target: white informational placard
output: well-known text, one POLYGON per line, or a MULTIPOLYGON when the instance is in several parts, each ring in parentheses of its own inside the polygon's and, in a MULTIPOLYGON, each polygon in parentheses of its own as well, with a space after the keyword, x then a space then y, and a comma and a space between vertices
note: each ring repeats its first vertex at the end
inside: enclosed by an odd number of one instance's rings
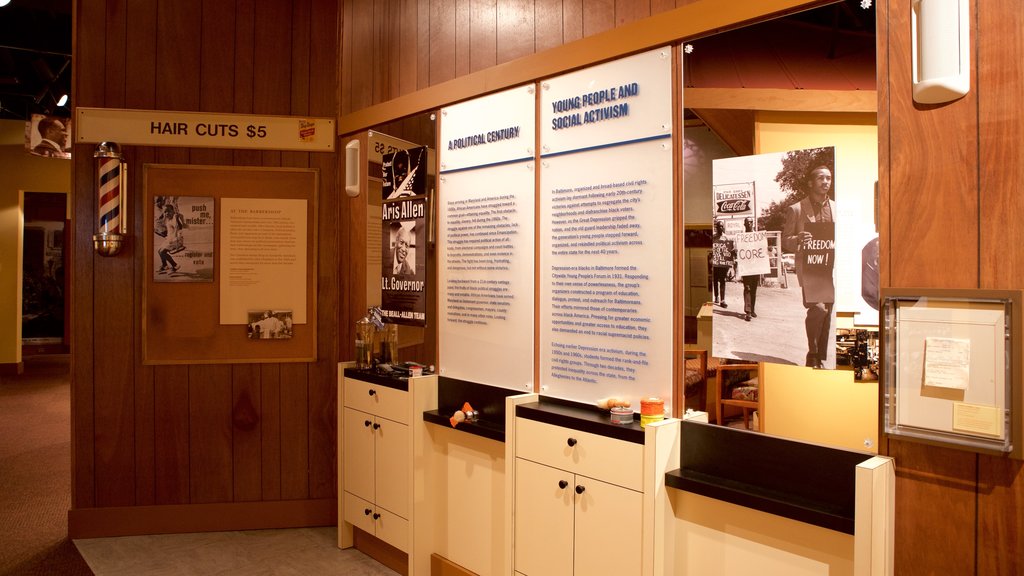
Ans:
POLYGON ((541 142, 542 146, 540 231, 540 381, 543 394, 587 402, 613 396, 629 399, 637 410, 643 397, 661 397, 671 406, 674 337, 672 333, 674 281, 673 209, 671 124, 671 51, 666 47, 548 80, 541 94, 541 142))
POLYGON ((672 131, 671 108, 671 48, 664 47, 554 78, 542 83, 541 98, 541 152, 543 156, 625 143, 638 140, 670 136, 672 131))
POLYGON ((292 310, 294 324, 306 324, 307 233, 308 201, 299 199, 279 199, 222 197, 218 226, 221 254, 218 259, 220 287, 220 324, 247 324, 248 312, 254 310, 292 310))
POLYGON ((533 150, 535 139, 535 90, 530 86, 520 87, 443 109, 440 124, 440 166, 438 210, 439 306, 439 367, 442 376, 525 391, 533 390, 534 351, 535 181, 533 150))
POLYGON ((440 134, 440 171, 444 173, 471 168, 478 168, 496 164, 533 160, 536 134, 535 88, 533 84, 514 88, 441 109, 440 134))

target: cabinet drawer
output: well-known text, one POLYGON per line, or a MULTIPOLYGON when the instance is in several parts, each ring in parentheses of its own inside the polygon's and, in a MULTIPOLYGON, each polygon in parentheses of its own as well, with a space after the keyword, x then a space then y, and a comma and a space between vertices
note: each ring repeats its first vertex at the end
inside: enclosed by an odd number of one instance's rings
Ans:
POLYGON ((346 378, 344 382, 345 386, 344 395, 344 404, 349 407, 373 414, 398 422, 407 424, 409 408, 409 394, 405 391, 354 379, 346 378))
POLYGON ((517 417, 516 424, 516 456, 642 492, 643 478, 643 445, 517 417))
POLYGON ((404 552, 409 553, 408 536, 408 521, 379 507, 375 510, 381 515, 376 521, 376 531, 375 535, 380 539, 404 552))
POLYGON ((369 534, 373 535, 404 552, 408 552, 408 521, 350 493, 344 492, 344 521, 369 534), (378 518, 373 518, 376 513, 378 518))
POLYGON ((374 534, 374 521, 372 517, 374 506, 365 500, 348 492, 344 492, 344 502, 343 506, 344 516, 344 521, 370 534, 374 534), (366 513, 367 509, 371 512, 366 513))

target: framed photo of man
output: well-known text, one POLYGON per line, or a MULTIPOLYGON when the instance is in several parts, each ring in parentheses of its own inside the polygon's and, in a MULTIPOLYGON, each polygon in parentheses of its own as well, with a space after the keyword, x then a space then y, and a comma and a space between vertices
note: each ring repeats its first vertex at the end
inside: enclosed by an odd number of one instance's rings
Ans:
POLYGON ((50 158, 71 159, 71 122, 70 118, 49 115, 33 114, 26 124, 25 143, 27 153, 37 156, 50 158))

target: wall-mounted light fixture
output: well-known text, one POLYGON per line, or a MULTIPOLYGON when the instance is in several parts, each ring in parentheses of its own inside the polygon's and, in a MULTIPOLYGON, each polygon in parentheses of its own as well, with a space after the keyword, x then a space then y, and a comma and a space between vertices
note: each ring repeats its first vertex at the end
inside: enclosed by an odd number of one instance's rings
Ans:
POLYGON ((354 198, 359 196, 360 192, 360 143, 356 138, 346 144, 345 149, 345 190, 348 196, 354 198))
POLYGON ((111 142, 104 142, 98 145, 93 157, 97 159, 98 233, 93 236, 94 248, 97 253, 103 256, 113 256, 119 253, 127 238, 123 231, 127 231, 127 207, 126 170, 118 144, 111 142))
POLYGON ((969 0, 913 0, 911 17, 912 37, 912 65, 913 101, 923 104, 934 104, 948 102, 966 95, 970 87, 970 37, 969 0))

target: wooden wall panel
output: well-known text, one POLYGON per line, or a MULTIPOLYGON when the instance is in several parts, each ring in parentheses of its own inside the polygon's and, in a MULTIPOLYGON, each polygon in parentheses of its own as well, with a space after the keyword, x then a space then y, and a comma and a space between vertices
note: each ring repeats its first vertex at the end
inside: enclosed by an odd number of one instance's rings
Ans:
POLYGON ((534 25, 535 47, 538 53, 559 46, 563 43, 563 3, 559 0, 535 0, 534 5, 535 20, 534 25))
POLYGON ((922 574, 974 574, 975 550, 975 501, 977 456, 970 452, 924 446, 920 444, 893 440, 889 444, 888 455, 894 458, 897 466, 895 556, 895 574, 903 575, 922 574), (956 543, 936 548, 935 542, 956 543))
POLYGON ((280 393, 280 364, 264 364, 259 367, 261 406, 259 423, 261 443, 261 491, 263 500, 281 500, 281 476, 282 472, 281 455, 281 416, 280 393))
POLYGON ((189 395, 188 366, 160 366, 154 368, 154 458, 155 480, 154 492, 156 504, 187 504, 189 500, 189 480, 190 476, 189 395))
POLYGON ((1024 89, 1024 16, 1019 2, 1009 0, 989 0, 978 5, 979 32, 976 43, 979 64, 978 77, 979 92, 978 101, 979 124, 985 128, 980 135, 980 156, 984 161, 980 167, 980 211, 986 224, 980 227, 980 245, 981 271, 984 288, 1012 288, 1024 285, 1024 251, 1005 248, 1024 245, 1024 228, 1018 224, 1024 220, 1024 204, 1019 201, 1020 191, 1024 189, 1024 148, 1019 144, 1024 138, 1024 118, 1017 106, 1008 106, 1007 102, 1019 101, 1024 89))
MULTIPOLYGON (((309 498, 337 498, 337 420, 336 416, 337 364, 341 347, 350 341, 345 330, 343 339, 339 334, 339 309, 340 297, 338 288, 341 284, 339 241, 340 233, 339 219, 341 198, 347 197, 335 192, 319 195, 318 232, 318 304, 317 309, 319 330, 317 344, 318 360, 309 366, 308 411, 309 433, 309 498)), ((314 47, 335 44, 339 33, 336 3, 332 0, 314 0, 308 36, 313 56, 310 69, 319 73, 310 77, 306 107, 309 114, 315 116, 333 116, 336 109, 334 97, 336 84, 337 56, 335 52, 322 53, 314 47)), ((338 178, 338 157, 330 154, 309 154, 308 165, 320 171, 321 190, 328 183, 336 183, 338 178)), ((415 73, 415 53, 411 59, 402 61, 403 78, 410 71, 415 73)), ((410 28, 408 21, 403 23, 403 29, 410 28)), ((293 100, 293 113, 299 112, 293 100)), ((416 11, 406 11, 414 16, 416 11)))
MULTIPOLYGON (((95 506, 95 470, 93 436, 94 425, 93 398, 94 347, 92 337, 92 301, 94 297, 93 272, 92 224, 95 220, 95 199, 89 191, 94 177, 91 159, 92 146, 76 145, 73 151, 73 180, 87 183, 83 188, 86 192, 72 195, 74 226, 71 263, 73 287, 70 304, 72 316, 71 351, 75 359, 71 368, 72 389, 71 393, 72 449, 72 506, 79 507, 95 506)), ((105 60, 103 55, 106 27, 105 14, 98 4, 79 1, 75 5, 75 16, 80 25, 90 27, 98 33, 88 37, 78 36, 75 45, 77 63, 73 68, 76 86, 74 93, 79 104, 103 102, 101 82, 87 81, 102 76, 105 60)))
POLYGON ((583 0, 583 36, 587 37, 612 29, 615 25, 615 0, 583 0))
POLYGON ((400 5, 397 19, 400 23, 398 50, 400 69, 397 88, 393 93, 397 95, 414 91, 418 89, 421 63, 427 63, 426 52, 419 51, 420 29, 418 18, 419 10, 419 3, 406 0, 398 0, 400 5))
POLYGON ((308 469, 309 457, 308 427, 309 421, 308 404, 307 374, 305 365, 297 364, 281 364, 280 400, 281 404, 281 454, 282 470, 281 489, 282 499, 303 499, 309 496, 309 473, 308 469))
POLYGON ((455 22, 455 34, 450 38, 439 38, 437 41, 450 43, 454 47, 455 65, 455 76, 459 77, 469 73, 471 69, 472 55, 470 49, 472 37, 472 0, 455 0, 455 10, 454 14, 455 22))
MULTIPOLYGON (((135 505, 144 506, 157 504, 156 485, 157 481, 156 450, 157 435, 155 374, 152 367, 142 365, 142 346, 134 346, 134 362, 135 370, 134 385, 135 505)), ((153 4, 137 0, 126 0, 124 22, 131 22, 131 26, 126 26, 125 44, 122 58, 131 53, 133 61, 154 62, 156 50, 156 10, 153 4)), ((142 66, 125 75, 123 107, 152 110, 155 102, 155 66, 142 66)), ((130 223, 133 238, 142 238, 145 221, 140 215, 149 213, 142 207, 129 206, 133 216, 130 223)), ((137 167, 156 160, 152 148, 140 148, 132 151, 131 161, 137 167)), ((136 342, 142 342, 142 307, 133 307, 133 337, 136 342)), ((142 179, 136 176, 128 178, 131 199, 144 197, 142 179)), ((136 261, 143 258, 144 242, 130 243, 136 261)), ((137 288, 146 280, 145 271, 139 269, 134 275, 137 288)))
POLYGON ((651 15, 651 7, 649 3, 640 3, 630 0, 616 0, 613 5, 614 11, 614 26, 618 27, 649 16, 651 15))
POLYGON ((497 63, 501 63, 534 53, 536 48, 535 33, 535 16, 533 0, 514 0, 501 3, 497 9, 497 21, 496 44, 497 63))
MULTIPOLYGON (((429 29, 429 84, 433 85, 456 78, 457 61, 456 40, 457 33, 456 0, 429 0, 430 6, 429 29)), ((357 50, 358 46, 353 46, 353 51, 357 50)), ((349 29, 346 23, 345 32, 349 29)), ((468 60, 465 67, 468 71, 468 60)), ((361 106, 353 106, 354 110, 361 106)), ((367 102, 363 106, 371 104, 367 102)))
MULTIPOLYGON (((95 215, 92 145, 78 145, 74 157, 73 282, 73 513, 79 519, 104 518, 86 509, 115 506, 123 513, 135 507, 166 504, 183 506, 237 502, 271 503, 287 498, 307 510, 329 510, 305 515, 309 518, 333 517, 336 477, 335 373, 338 354, 339 249, 336 154, 132 147, 123 150, 129 170, 129 196, 143 198, 142 166, 146 163, 316 167, 320 172, 318 236, 318 361, 311 363, 269 364, 144 366, 141 359, 142 285, 151 274, 141 238, 151 207, 131 203, 131 241, 126 252, 112 258, 94 257, 91 244, 95 215)), ((338 115, 339 3, 335 0, 236 0, 232 2, 117 0, 101 3, 75 3, 75 93, 78 106, 333 117, 338 115)), ((147 516, 160 523, 162 515, 140 507, 131 523, 145 525, 147 516)), ((94 536, 116 528, 85 524, 74 528, 94 536)), ((272 527, 282 508, 268 505, 263 527, 272 527)))
POLYGON ((562 35, 563 43, 567 43, 581 39, 585 36, 584 29, 584 0, 562 0, 563 18, 563 33, 562 35))
MULTIPOLYGON (((1024 134, 1024 118, 1003 105, 1007 98, 1018 98, 1024 86, 1024 21, 1016 1, 971 2, 972 86, 968 96, 947 104, 924 106, 910 102, 910 73, 909 0, 889 0, 878 5, 880 200, 882 204, 882 285, 903 287, 1014 288, 1024 285, 1024 252, 1016 248, 1024 236, 1024 202, 1017 193, 1024 183, 1024 155, 1017 144, 1024 134)), ((896 457, 897 470, 896 574, 969 574, 991 576, 1022 573, 1021 555, 1006 551, 1024 549, 1024 476, 1020 462, 891 439, 882 445, 882 453, 896 457), (936 541, 956 542, 954 546, 934 547, 936 541)))
POLYGON ((473 72, 494 66, 497 62, 497 0, 469 0, 469 26, 468 51, 470 59, 468 71, 473 72))
MULTIPOLYGON (((140 65, 154 66, 157 71, 157 104, 161 109, 178 110, 197 110, 200 102, 200 77, 198 73, 201 65, 200 56, 200 43, 193 40, 201 37, 202 0, 183 0, 179 2, 158 2, 158 16, 156 61, 140 62, 140 65)), ((136 68, 130 64, 129 69, 136 68)))
POLYGON ((978 216, 977 176, 979 166, 976 115, 978 100, 978 87, 975 82, 966 98, 944 105, 916 105, 907 81, 911 76, 910 3, 901 1, 896 4, 900 9, 890 10, 888 26, 889 44, 888 62, 890 83, 890 126, 893 136, 890 142, 890 257, 891 285, 945 288, 978 288, 978 216), (922 159, 927 159, 927 166, 922 166, 922 159))
POLYGON ((262 472, 262 431, 260 425, 263 412, 263 399, 259 365, 241 364, 231 368, 231 408, 233 501, 257 501, 263 499, 262 472))
MULTIPOLYGON (((1024 245, 1024 203, 1019 198, 1024 186, 1024 147, 1019 146, 1024 137, 1024 119, 1017 107, 1005 105, 1024 93, 1024 20, 1019 2, 1011 0, 987 0, 977 4, 977 51, 979 96, 978 108, 980 132, 979 155, 982 159, 979 178, 981 223, 980 232, 981 288, 1006 289, 1024 287, 1024 250, 1010 248, 1024 245)), ((1024 574, 1024 557, 1020 554, 1007 554, 1003 551, 1024 549, 1024 463, 982 455, 979 462, 978 513, 978 575, 1024 574)))
POLYGON ((196 365, 189 368, 189 421, 190 503, 229 502, 233 500, 232 394, 231 365, 196 365))

